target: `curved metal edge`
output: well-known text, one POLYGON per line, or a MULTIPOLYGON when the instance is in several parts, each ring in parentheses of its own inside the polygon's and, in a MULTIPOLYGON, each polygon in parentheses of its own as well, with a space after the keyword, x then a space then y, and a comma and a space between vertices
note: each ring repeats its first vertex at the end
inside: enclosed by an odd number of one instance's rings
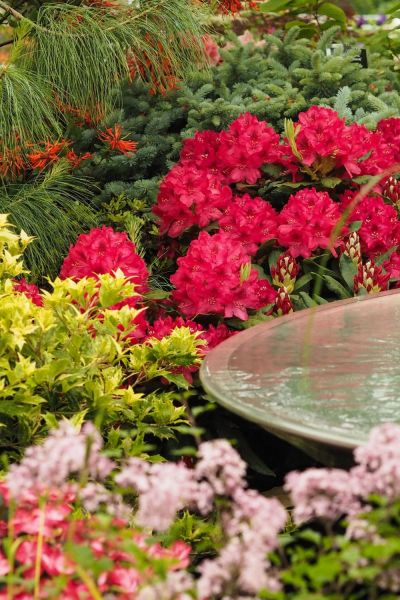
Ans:
POLYGON ((330 444, 345 449, 350 450, 367 441, 368 435, 361 436, 350 442, 346 437, 333 433, 320 433, 314 428, 289 419, 286 423, 280 418, 274 417, 266 418, 266 413, 256 408, 249 409, 242 405, 238 405, 225 398, 226 392, 222 390, 219 384, 213 381, 213 373, 223 372, 229 376, 228 366, 229 358, 233 351, 247 339, 292 320, 299 319, 308 319, 317 312, 336 310, 344 305, 367 301, 377 301, 384 296, 400 294, 400 288, 374 295, 358 297, 337 301, 324 305, 307 309, 278 318, 273 321, 259 324, 224 341, 207 355, 200 369, 200 380, 206 392, 222 406, 232 412, 260 426, 265 429, 305 438, 323 444, 330 444), (213 368, 210 369, 210 361, 213 361, 213 368))

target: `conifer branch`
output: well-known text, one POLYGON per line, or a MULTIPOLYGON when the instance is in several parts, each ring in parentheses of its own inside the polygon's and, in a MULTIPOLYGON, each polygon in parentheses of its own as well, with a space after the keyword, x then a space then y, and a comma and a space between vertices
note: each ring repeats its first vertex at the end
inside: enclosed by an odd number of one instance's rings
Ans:
POLYGON ((10 14, 20 21, 26 18, 19 12, 14 9, 8 4, 2 0, 0 0, 0 8, 1 8, 7 13, 5 14, 10 14))

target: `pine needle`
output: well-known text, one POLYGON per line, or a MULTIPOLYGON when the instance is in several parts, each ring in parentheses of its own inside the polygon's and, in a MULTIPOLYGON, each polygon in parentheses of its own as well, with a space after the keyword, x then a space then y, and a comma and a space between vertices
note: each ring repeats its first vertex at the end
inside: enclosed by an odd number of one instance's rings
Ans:
POLYGON ((0 213, 6 213, 10 215, 10 221, 16 225, 17 229, 23 229, 27 234, 36 237, 35 241, 30 245, 25 254, 25 262, 35 279, 48 275, 52 277, 56 276, 63 258, 67 254, 70 244, 75 242, 77 236, 83 229, 87 229, 96 224, 95 214, 88 205, 84 203, 86 197, 90 195, 93 187, 88 181, 68 173, 68 165, 61 162, 53 166, 53 168, 32 184, 13 185, 0 187, 0 213))

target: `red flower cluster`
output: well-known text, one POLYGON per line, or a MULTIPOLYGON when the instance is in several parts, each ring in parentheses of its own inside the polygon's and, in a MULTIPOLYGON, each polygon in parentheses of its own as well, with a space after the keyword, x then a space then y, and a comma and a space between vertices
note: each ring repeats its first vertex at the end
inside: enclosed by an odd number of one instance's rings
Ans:
POLYGON ((386 144, 390 146, 395 156, 396 162, 400 163, 400 119, 395 117, 392 118, 384 119, 379 122, 377 127, 377 131, 381 134, 386 144))
POLYGON ((190 317, 200 314, 212 313, 228 317, 236 316, 241 319, 246 320, 248 316, 247 309, 260 309, 274 301, 276 293, 267 280, 260 280, 257 271, 251 267, 249 256, 242 247, 225 232, 220 232, 212 236, 205 232, 201 232, 198 238, 190 243, 186 256, 178 259, 178 270, 170 279, 176 288, 171 297, 177 302, 182 313, 190 317))
POLYGON ((259 197, 252 198, 250 195, 246 194, 241 197, 235 197, 233 201, 219 220, 219 224, 222 230, 230 234, 233 239, 243 246, 249 254, 255 254, 260 244, 277 237, 278 214, 268 202, 259 197))
POLYGON ((162 182, 157 204, 152 211, 161 218, 160 233, 168 233, 172 237, 177 237, 184 231, 193 226, 205 227, 211 222, 219 219, 227 208, 232 197, 232 192, 230 188, 222 183, 222 178, 211 173, 207 173, 193 166, 185 166, 176 165, 162 182))
POLYGON ((63 263, 60 273, 61 278, 81 279, 85 277, 95 277, 100 274, 113 273, 119 269, 137 286, 137 293, 142 294, 148 290, 147 282, 148 272, 144 260, 137 254, 135 246, 128 238, 127 234, 116 232, 110 227, 104 227, 93 229, 87 234, 80 234, 75 245, 70 247, 69 253, 63 263))
POLYGON ((334 202, 326 192, 317 192, 314 188, 310 189, 306 188, 289 197, 288 202, 279 215, 278 236, 278 244, 287 248, 293 257, 301 256, 310 257, 313 251, 319 248, 337 247, 339 243, 339 239, 331 240, 334 228, 340 217, 340 212, 338 204, 334 202))
MULTIPOLYGON (((375 196, 369 196, 362 199, 350 214, 349 221, 361 221, 361 226, 358 232, 361 242, 362 252, 372 258, 384 253, 391 248, 400 244, 400 223, 398 219, 398 214, 395 208, 385 203, 381 197, 375 196)), ((347 207, 349 203, 353 200, 356 193, 348 191, 342 197, 342 201, 343 207, 347 207)))
MULTIPOLYGON (((197 133, 193 139, 186 140, 181 153, 180 161, 163 180, 156 205, 153 210, 160 219, 160 232, 175 237, 192 226, 205 227, 211 222, 218 222, 226 210, 231 211, 227 223, 234 218, 235 207, 243 212, 243 207, 251 208, 249 201, 232 203, 233 194, 228 184, 240 182, 255 183, 261 175, 261 165, 271 162, 283 164, 286 147, 279 144, 279 135, 269 126, 250 114, 245 114, 234 121, 228 130, 219 134, 211 131, 197 133)), ((264 213, 268 221, 273 220, 272 210, 265 209, 264 213)), ((253 201, 254 210, 261 216, 259 202, 253 201)), ((250 238, 260 236, 254 230, 251 234, 247 231, 246 236, 250 238)), ((266 239, 272 237, 268 231, 266 239)))
MULTIPOLYGON (((375 132, 371 132, 363 125, 354 124, 347 126, 333 109, 313 106, 305 112, 299 114, 299 126, 295 142, 296 146, 302 157, 302 164, 308 167, 321 176, 326 176, 334 171, 336 175, 342 176, 347 173, 349 177, 366 174, 377 174, 396 164, 398 151, 394 149, 393 144, 388 142, 387 137, 379 129, 375 132)), ((293 152, 293 161, 298 162, 297 156, 293 152)))

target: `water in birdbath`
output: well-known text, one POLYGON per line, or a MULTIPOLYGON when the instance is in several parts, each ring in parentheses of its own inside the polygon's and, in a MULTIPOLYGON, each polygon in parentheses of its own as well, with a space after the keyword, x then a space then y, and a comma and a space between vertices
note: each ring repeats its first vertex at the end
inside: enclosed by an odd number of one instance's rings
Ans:
POLYGON ((400 290, 395 290, 388 293, 343 301, 304 311, 257 326, 227 340, 207 356, 201 371, 201 379, 208 392, 225 407, 288 440, 327 464, 342 464, 351 457, 351 449, 366 440, 371 427, 386 422, 400 422, 400 290))

